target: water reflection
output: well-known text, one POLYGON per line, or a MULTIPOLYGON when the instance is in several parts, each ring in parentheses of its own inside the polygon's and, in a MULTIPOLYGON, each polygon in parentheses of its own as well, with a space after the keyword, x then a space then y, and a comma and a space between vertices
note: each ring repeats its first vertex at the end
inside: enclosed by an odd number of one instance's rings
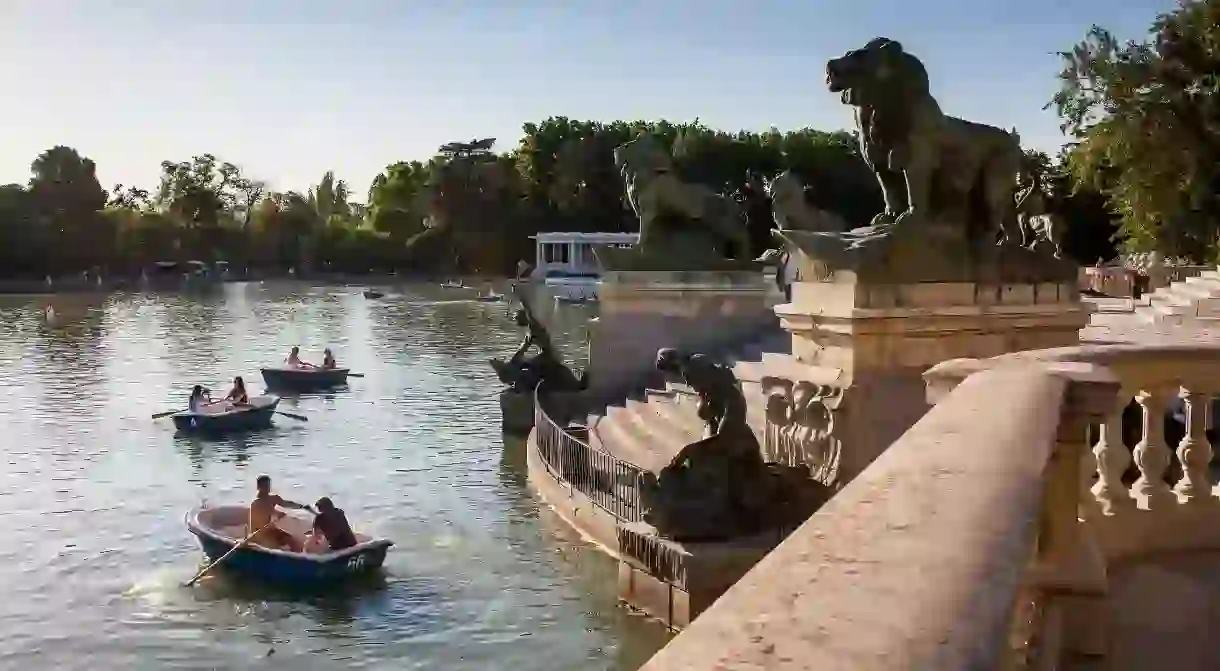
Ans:
MULTIPOLYGON (((270 658, 276 668, 631 669, 664 641, 664 631, 615 608, 614 562, 586 548, 527 493, 523 442, 500 437, 496 379, 486 360, 512 351, 521 336, 500 304, 481 304, 430 286, 398 286, 379 301, 366 301, 356 290, 269 283, 232 285, 213 295, 117 295, 86 307, 81 325, 46 326, 40 298, 0 298, 0 357, 10 374, 0 378, 0 405, 8 440, 0 465, 0 522, 8 535, 0 550, 0 616, 7 624, 0 650, 1 668, 248 668, 270 658), (201 556, 181 517, 201 502, 246 502, 259 473, 270 473, 284 497, 308 501, 325 494, 346 510, 357 531, 395 539, 380 581, 336 594, 285 594, 223 576, 195 590, 180 587, 197 569, 201 556), (342 364, 367 375, 341 390, 284 396, 283 408, 309 417, 308 423, 278 416, 269 430, 216 439, 175 435, 170 420, 150 420, 151 413, 182 408, 196 382, 223 393, 235 374, 256 385, 261 367, 280 362, 294 344, 310 354, 330 345, 342 364)), ((584 310, 557 311, 537 300, 552 332, 578 366, 584 310)))

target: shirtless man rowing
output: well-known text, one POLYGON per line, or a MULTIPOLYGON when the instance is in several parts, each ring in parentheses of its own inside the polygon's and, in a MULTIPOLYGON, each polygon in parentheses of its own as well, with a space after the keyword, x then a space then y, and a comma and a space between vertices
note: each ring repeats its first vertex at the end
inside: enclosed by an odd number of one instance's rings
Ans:
POLYGON ((254 501, 250 504, 248 520, 248 533, 263 529, 251 539, 251 543, 274 549, 284 548, 294 552, 302 552, 303 542, 274 524, 271 524, 272 520, 282 517, 286 514, 278 511, 276 507, 313 511, 312 507, 285 500, 279 496, 271 493, 271 478, 266 475, 261 475, 256 479, 257 495, 254 501))

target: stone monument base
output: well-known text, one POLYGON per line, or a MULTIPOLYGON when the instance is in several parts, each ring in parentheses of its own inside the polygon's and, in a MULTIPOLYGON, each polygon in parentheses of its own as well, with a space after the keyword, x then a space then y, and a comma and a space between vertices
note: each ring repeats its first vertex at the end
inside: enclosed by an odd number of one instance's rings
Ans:
POLYGON ((655 359, 658 348, 671 347, 688 351, 711 352, 721 348, 736 345, 776 317, 769 307, 769 287, 760 269, 745 270, 685 271, 610 271, 603 274, 598 287, 600 315, 590 323, 589 375, 591 382, 590 395, 596 398, 619 396, 655 375, 655 359))
POLYGON ((534 397, 533 393, 515 391, 511 389, 504 389, 499 396, 499 400, 502 417, 502 432, 510 435, 519 436, 526 436, 534 426, 534 416, 535 410, 534 397))
POLYGON ((785 533, 779 530, 724 541, 706 542, 678 542, 659 537, 651 526, 643 522, 619 524, 617 531, 620 558, 618 574, 619 599, 628 605, 662 622, 672 629, 683 629, 757 563, 763 557, 781 542, 785 533))
POLYGON ((845 391, 835 418, 835 436, 842 445, 838 480, 847 483, 927 412, 922 372, 945 360, 962 357, 987 358, 1015 351, 1077 345, 1080 331, 1088 322, 1091 305, 1081 302, 1075 278, 1050 282, 992 283, 981 281, 891 283, 862 281, 852 272, 835 272, 821 280, 794 283, 791 302, 774 308, 783 325, 792 335, 794 359, 820 370, 819 376, 845 391))

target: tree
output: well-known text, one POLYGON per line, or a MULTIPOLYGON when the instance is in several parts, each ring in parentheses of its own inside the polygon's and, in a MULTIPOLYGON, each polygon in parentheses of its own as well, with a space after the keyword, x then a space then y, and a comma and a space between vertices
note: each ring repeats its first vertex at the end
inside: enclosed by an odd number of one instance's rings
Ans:
POLYGON ((1088 185, 1100 191, 1121 219, 1120 233, 1129 249, 1190 256, 1198 260, 1215 255, 1220 209, 1220 92, 1217 79, 1220 67, 1220 0, 1183 0, 1175 10, 1158 16, 1152 25, 1150 40, 1121 43, 1106 29, 1094 25, 1082 42, 1063 54, 1064 68, 1060 74, 1061 88, 1051 102, 1063 120, 1063 129, 1077 140, 1066 164, 1077 185, 1088 185))
POLYGON ((41 153, 31 164, 31 176, 28 190, 29 204, 39 240, 57 250, 57 261, 51 264, 56 272, 80 271, 105 262, 105 253, 113 236, 100 212, 107 202, 107 194, 98 181, 95 163, 68 146, 56 146, 41 153))

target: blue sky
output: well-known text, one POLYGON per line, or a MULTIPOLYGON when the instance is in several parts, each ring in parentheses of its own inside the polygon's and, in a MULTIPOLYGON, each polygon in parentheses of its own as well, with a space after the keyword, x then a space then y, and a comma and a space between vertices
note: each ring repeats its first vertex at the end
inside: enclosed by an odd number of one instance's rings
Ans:
POLYGON ((948 114, 1019 130, 1026 145, 1054 151, 1061 143, 1056 117, 1041 108, 1057 88, 1058 56, 1097 22, 1125 38, 1142 36, 1158 12, 1172 8, 1170 0, 923 0, 743 0, 586 2, 582 0, 393 1, 245 0, 0 0, 0 77, 8 94, 0 108, 0 184, 28 180, 28 164, 41 150, 56 144, 69 144, 97 162, 101 181, 155 187, 161 161, 210 152, 281 189, 304 189, 332 169, 361 195, 382 167, 397 160, 426 159, 444 141, 497 136, 500 150, 516 145, 522 123, 553 115, 597 119, 694 119, 725 129, 810 126, 828 130, 851 127, 851 111, 824 88, 824 61, 879 35, 897 39, 927 64, 935 94, 948 114))

